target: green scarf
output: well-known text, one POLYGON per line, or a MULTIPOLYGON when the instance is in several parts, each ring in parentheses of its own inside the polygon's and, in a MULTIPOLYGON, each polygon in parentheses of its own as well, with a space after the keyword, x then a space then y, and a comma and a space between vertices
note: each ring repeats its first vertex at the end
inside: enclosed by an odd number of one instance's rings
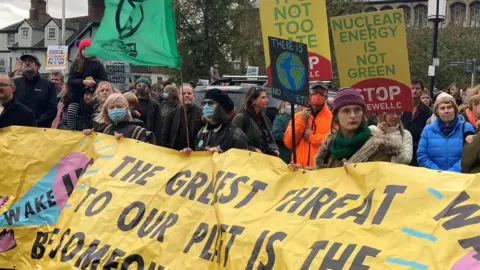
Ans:
POLYGON ((337 135, 336 133, 334 140, 329 149, 332 155, 338 160, 348 159, 355 154, 355 152, 359 150, 371 136, 371 131, 367 126, 362 128, 358 129, 354 137, 350 139, 344 138, 338 130, 337 135))

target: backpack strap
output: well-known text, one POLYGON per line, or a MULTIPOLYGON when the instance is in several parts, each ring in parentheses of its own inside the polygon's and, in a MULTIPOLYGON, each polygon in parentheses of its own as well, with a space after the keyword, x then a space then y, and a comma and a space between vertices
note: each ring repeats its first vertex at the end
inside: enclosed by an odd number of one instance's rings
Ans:
POLYGON ((111 130, 112 129, 112 125, 110 124, 104 128, 103 132, 104 134, 108 134, 111 130))
POLYGON ((134 130, 132 135, 132 139, 138 140, 142 131, 144 130, 144 128, 140 126, 137 126, 134 130))
POLYGON ((462 129, 463 145, 467 144, 466 143, 466 137, 468 136, 465 136, 465 126, 466 122, 465 120, 462 124, 462 129))
POLYGON ((156 145, 156 139, 153 132, 147 130, 146 133, 147 139, 150 144, 156 145))

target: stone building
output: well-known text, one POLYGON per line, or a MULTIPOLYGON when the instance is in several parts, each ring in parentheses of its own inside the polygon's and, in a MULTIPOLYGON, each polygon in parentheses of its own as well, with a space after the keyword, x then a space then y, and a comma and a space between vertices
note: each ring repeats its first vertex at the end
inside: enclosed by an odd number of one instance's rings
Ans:
MULTIPOLYGON (((366 4, 364 10, 365 12, 369 12, 394 9, 395 8, 403 8, 405 15, 405 22, 410 26, 426 25, 428 21, 427 19, 428 11, 428 0, 423 0, 365 0, 366 4)), ((447 0, 446 20, 445 20, 444 25, 449 24, 454 24, 466 27, 480 27, 480 0, 447 0)))

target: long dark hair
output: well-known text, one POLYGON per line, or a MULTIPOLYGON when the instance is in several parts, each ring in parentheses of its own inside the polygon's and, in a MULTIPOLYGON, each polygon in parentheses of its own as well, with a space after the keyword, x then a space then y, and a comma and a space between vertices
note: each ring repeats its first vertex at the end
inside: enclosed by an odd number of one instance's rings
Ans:
POLYGON ((261 93, 266 92, 264 88, 260 87, 253 87, 251 88, 250 88, 245 97, 243 102, 241 106, 241 111, 244 113, 250 113, 251 115, 255 115, 255 113, 253 109, 253 101, 257 99, 261 94, 261 93))
POLYGON ((457 83, 451 83, 448 87, 445 92, 446 92, 446 93, 451 95, 450 89, 455 86, 458 90, 459 92, 460 90, 460 89, 457 83))
POLYGON ((79 52, 76 57, 74 61, 75 69, 76 72, 81 73, 82 73, 85 65, 87 61, 87 59, 81 55, 81 52, 79 52))

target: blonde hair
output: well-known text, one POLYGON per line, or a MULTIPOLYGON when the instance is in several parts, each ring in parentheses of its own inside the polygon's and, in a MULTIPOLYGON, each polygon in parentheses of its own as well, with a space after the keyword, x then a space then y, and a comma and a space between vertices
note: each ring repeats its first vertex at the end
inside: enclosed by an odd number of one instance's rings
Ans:
POLYGON ((139 102, 137 97, 136 96, 136 95, 131 92, 127 92, 122 95, 125 97, 128 102, 129 106, 133 107, 138 105, 139 102))
POLYGON ((480 95, 478 94, 476 95, 474 95, 469 98, 469 108, 472 109, 473 109, 473 105, 478 104, 480 104, 480 95))
POLYGON ((287 107, 288 104, 292 105, 293 107, 293 105, 286 101, 282 101, 278 104, 277 108, 280 114, 281 113, 285 113, 289 114, 290 112, 287 107))
POLYGON ((99 89, 104 85, 108 85, 110 89, 110 95, 114 93, 114 90, 112 86, 109 82, 105 81, 100 81, 102 82, 98 83, 95 93, 95 99, 99 100, 98 99, 99 89))
POLYGON ((94 121, 101 124, 113 124, 113 123, 108 114, 108 107, 112 104, 116 103, 118 100, 118 102, 126 111, 126 115, 125 119, 131 121, 132 117, 129 110, 129 105, 127 100, 122 94, 114 93, 109 96, 103 105, 101 110, 99 114, 95 117, 94 121))
POLYGON ((462 111, 466 110, 467 108, 472 109, 471 99, 475 96, 479 94, 480 90, 480 85, 473 88, 469 88, 465 91, 467 91, 471 89, 472 92, 467 94, 464 99, 464 101, 462 105, 461 105, 459 109, 462 111))

